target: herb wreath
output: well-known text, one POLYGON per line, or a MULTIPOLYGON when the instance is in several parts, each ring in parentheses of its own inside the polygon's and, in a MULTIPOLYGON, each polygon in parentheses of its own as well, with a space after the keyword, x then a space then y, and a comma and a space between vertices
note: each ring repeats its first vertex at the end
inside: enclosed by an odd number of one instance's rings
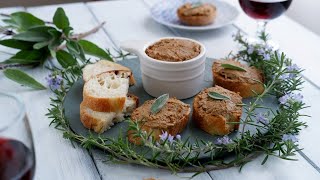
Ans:
MULTIPOLYGON (((147 134, 140 130, 138 123, 128 120, 129 130, 133 130, 139 136, 146 147, 142 152, 135 152, 136 146, 128 142, 127 138, 120 136, 116 139, 101 136, 97 137, 92 135, 85 137, 74 133, 70 128, 69 123, 64 114, 63 102, 69 90, 82 76, 82 68, 90 61, 83 54, 88 54, 112 60, 111 52, 103 50, 89 41, 80 40, 83 36, 79 38, 72 38, 71 28, 63 9, 59 8, 53 19, 54 28, 51 22, 48 26, 44 25, 45 22, 31 15, 22 12, 9 15, 5 22, 10 26, 0 28, 4 34, 13 35, 12 39, 0 41, 0 45, 22 49, 4 64, 0 64, 0 68, 6 69, 8 63, 20 65, 39 65, 49 56, 56 57, 63 68, 53 67, 49 69, 53 72, 47 78, 49 86, 55 95, 51 100, 51 106, 48 110, 47 116, 52 120, 50 124, 62 132, 64 138, 80 143, 85 149, 98 148, 104 150, 108 158, 114 162, 123 162, 143 165, 156 168, 168 169, 174 172, 196 172, 195 175, 205 171, 228 168, 234 166, 239 166, 240 170, 247 163, 259 155, 266 155, 261 164, 265 163, 270 155, 288 160, 295 160, 291 158, 299 149, 296 136, 304 126, 306 128, 306 123, 300 121, 298 117, 305 116, 298 112, 307 107, 302 100, 302 95, 298 92, 302 87, 303 81, 300 75, 301 71, 285 54, 274 51, 266 44, 267 38, 265 33, 261 34, 262 43, 253 45, 248 43, 244 37, 239 33, 233 37, 243 48, 239 52, 228 57, 247 62, 250 66, 254 66, 262 70, 265 76, 265 91, 261 94, 257 94, 253 102, 243 105, 246 116, 241 122, 242 128, 239 132, 241 136, 232 140, 225 136, 220 138, 215 142, 197 141, 193 144, 189 143, 188 138, 182 140, 180 135, 173 137, 165 131, 161 136, 160 142, 156 142, 147 134), (279 98, 279 106, 276 111, 261 104, 263 98, 270 95, 279 98), (252 133, 244 128, 248 126, 256 126, 257 133, 252 133), (210 159, 204 161, 199 158, 201 153, 209 155, 210 159), (41 51, 41 58, 20 59, 21 57, 33 57, 41 51), (254 111, 259 108, 263 108, 267 112, 258 114, 254 111), (222 157, 227 154, 232 155, 233 159, 228 161, 222 157), (66 42, 67 51, 62 50, 64 46, 63 42, 66 42), (7 28, 14 28, 18 33, 13 32, 7 28), (32 51, 30 56, 24 54, 32 51), (151 154, 151 158, 144 155, 151 154), (31 48, 26 51, 24 47, 31 48), (29 22, 29 24, 22 23, 18 22, 29 22)), ((24 76, 23 72, 16 69, 7 69, 5 75, 18 82, 34 88, 41 89, 43 85, 39 84, 29 76, 25 79, 17 78, 17 71, 19 76, 24 76)), ((120 58, 127 55, 120 52, 120 58)))

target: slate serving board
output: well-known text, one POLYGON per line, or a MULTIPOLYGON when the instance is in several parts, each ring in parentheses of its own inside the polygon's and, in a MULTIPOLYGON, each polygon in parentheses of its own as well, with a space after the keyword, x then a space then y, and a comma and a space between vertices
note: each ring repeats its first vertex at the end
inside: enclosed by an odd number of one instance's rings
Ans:
MULTIPOLYGON (((82 100, 83 81, 80 80, 74 84, 74 85, 67 94, 64 102, 65 116, 69 121, 71 129, 76 133, 84 136, 88 136, 89 134, 98 135, 92 131, 90 131, 83 126, 80 120, 80 104, 82 100)), ((139 97, 140 105, 144 103, 146 100, 155 99, 144 91, 141 78, 140 65, 140 61, 136 58, 120 61, 119 63, 131 69, 135 77, 136 81, 136 85, 129 88, 129 92, 139 97)), ((189 140, 191 143, 195 141, 195 139, 202 139, 200 140, 215 142, 219 136, 214 136, 207 133, 196 127, 192 120, 192 116, 190 114, 190 118, 187 126, 185 130, 181 133, 182 139, 190 138, 189 140)), ((120 122, 122 123, 115 124, 112 128, 100 135, 112 138, 112 137, 116 138, 120 135, 126 136, 127 129, 128 125, 126 122, 120 122)), ((205 76, 203 83, 203 88, 211 87, 214 83, 213 81, 211 67, 213 63, 214 59, 209 59, 209 57, 206 61, 205 76)), ((275 110, 278 106, 277 99, 273 97, 268 97, 263 99, 260 103, 265 106, 274 108, 275 110)), ((246 129, 251 131, 251 133, 255 133, 257 128, 247 124, 246 129)), ((192 110, 193 97, 181 101, 191 105, 192 110)), ((237 137, 240 133, 236 131, 228 135, 231 139, 237 137)), ((254 99, 243 99, 243 103, 247 104, 254 99)), ((243 119, 246 117, 246 113, 243 113, 241 119, 243 119)), ((259 109, 255 112, 258 113, 262 112, 264 111, 259 109)), ((241 124, 239 130, 241 130, 242 126, 241 124)))

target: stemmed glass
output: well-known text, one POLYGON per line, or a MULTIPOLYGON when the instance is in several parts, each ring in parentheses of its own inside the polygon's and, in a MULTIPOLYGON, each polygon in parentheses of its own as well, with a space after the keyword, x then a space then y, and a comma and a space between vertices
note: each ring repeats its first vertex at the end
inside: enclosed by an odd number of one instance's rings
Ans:
POLYGON ((25 108, 23 103, 16 97, 12 95, 0 92, 0 180, 29 180, 33 179, 34 172, 35 168, 35 155, 32 135, 29 123, 25 112, 25 108))
MULTIPOLYGON (((240 5, 244 12, 250 17, 256 19, 258 24, 257 33, 256 32, 257 37, 253 39, 251 37, 251 41, 255 42, 259 42, 259 38, 258 38, 261 34, 261 32, 266 32, 266 26, 268 22, 269 21, 278 17, 284 13, 289 7, 292 1, 293 0, 239 0, 240 5)), ((278 47, 278 45, 272 41, 268 39, 268 44, 274 48, 278 47)))

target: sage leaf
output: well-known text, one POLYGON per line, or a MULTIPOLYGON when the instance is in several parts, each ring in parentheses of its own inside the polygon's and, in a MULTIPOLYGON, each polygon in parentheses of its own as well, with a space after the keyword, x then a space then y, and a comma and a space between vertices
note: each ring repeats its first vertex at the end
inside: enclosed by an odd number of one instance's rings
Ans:
POLYGON ((3 71, 3 72, 5 76, 13 81, 22 85, 25 86, 38 90, 42 90, 47 88, 33 78, 27 74, 20 70, 16 69, 7 69, 3 71))
POLYGON ((17 49, 25 50, 29 50, 32 49, 34 43, 23 41, 12 39, 7 39, 3 40, 0 40, 0 45, 1 45, 12 48, 17 49))
POLYGON ((226 69, 230 69, 239 71, 243 71, 246 72, 246 70, 244 68, 237 66, 229 64, 221 64, 221 68, 222 67, 226 69))
POLYGON ((9 59, 3 62, 3 63, 8 64, 16 63, 21 64, 34 64, 38 63, 39 64, 45 58, 43 52, 44 51, 34 50, 22 50, 18 52, 13 56, 9 59))
POLYGON ((216 92, 209 92, 208 95, 210 98, 217 100, 230 100, 230 97, 220 94, 216 92))
POLYGON ((43 25, 46 23, 40 19, 29 13, 25 12, 15 12, 17 13, 13 13, 9 16, 11 16, 12 22, 14 22, 18 28, 19 31, 25 31, 32 27, 37 26, 43 25))
POLYGON ((67 52, 63 50, 60 50, 56 52, 56 57, 58 61, 63 68, 67 68, 67 67, 76 65, 77 64, 77 60, 70 54, 67 52))
POLYGON ((12 19, 4 19, 2 20, 6 25, 7 23, 7 27, 18 28, 18 24, 12 19))
POLYGON ((49 45, 50 43, 50 41, 43 41, 45 42, 40 42, 33 45, 33 48, 38 50, 49 45))
POLYGON ((157 114, 164 106, 167 102, 169 98, 169 94, 164 94, 160 96, 159 96, 153 103, 151 107, 151 114, 157 114))
POLYGON ((29 31, 25 31, 27 32, 23 32, 15 35, 11 38, 18 40, 32 42, 38 42, 49 41, 50 37, 51 36, 47 33, 41 32, 29 31))
POLYGON ((13 58, 11 58, 3 62, 5 64, 25 64, 23 65, 31 64, 35 64, 35 65, 40 63, 39 60, 22 59, 13 58))
POLYGON ((51 39, 49 44, 48 47, 48 48, 50 52, 51 56, 55 58, 56 56, 56 49, 63 41, 61 37, 62 35, 63 34, 55 29, 50 29, 52 30, 48 30, 49 34, 51 35, 51 39))
POLYGON ((85 40, 81 40, 77 42, 81 45, 81 46, 83 49, 85 53, 86 54, 94 56, 99 58, 104 59, 111 61, 113 61, 113 60, 109 54, 105 51, 99 47, 95 44, 89 41, 85 40))
POLYGON ((69 27, 70 23, 69 25, 69 20, 65 13, 65 12, 60 6, 56 11, 53 18, 53 22, 56 26, 57 27, 62 30, 69 27))
POLYGON ((86 61, 84 53, 84 51, 81 46, 80 46, 78 42, 74 41, 67 41, 66 46, 69 52, 74 56, 80 59, 80 60, 84 62, 86 61))
POLYGON ((50 26, 34 26, 36 27, 29 28, 28 31, 41 32, 45 33, 49 33, 50 30, 56 30, 56 29, 50 26))

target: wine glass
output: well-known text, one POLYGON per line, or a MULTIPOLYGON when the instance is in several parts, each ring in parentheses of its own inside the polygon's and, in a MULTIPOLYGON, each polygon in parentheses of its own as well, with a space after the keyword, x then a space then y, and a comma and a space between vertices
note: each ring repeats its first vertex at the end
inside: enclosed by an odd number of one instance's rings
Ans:
POLYGON ((12 95, 0 92, 0 180, 32 180, 33 178, 35 166, 35 157, 32 134, 29 123, 27 117, 25 113, 25 108, 23 103, 16 97, 12 95))
MULTIPOLYGON (((292 1, 293 0, 239 0, 240 5, 243 10, 246 14, 252 18, 256 19, 257 21, 258 26, 256 34, 257 37, 248 41, 259 42, 262 40, 258 37, 261 35, 261 32, 266 32, 266 26, 268 22, 269 21, 278 17, 284 13, 289 7, 292 1)), ((278 46, 277 44, 270 40, 269 39, 266 43, 272 47, 277 48, 278 46)))

